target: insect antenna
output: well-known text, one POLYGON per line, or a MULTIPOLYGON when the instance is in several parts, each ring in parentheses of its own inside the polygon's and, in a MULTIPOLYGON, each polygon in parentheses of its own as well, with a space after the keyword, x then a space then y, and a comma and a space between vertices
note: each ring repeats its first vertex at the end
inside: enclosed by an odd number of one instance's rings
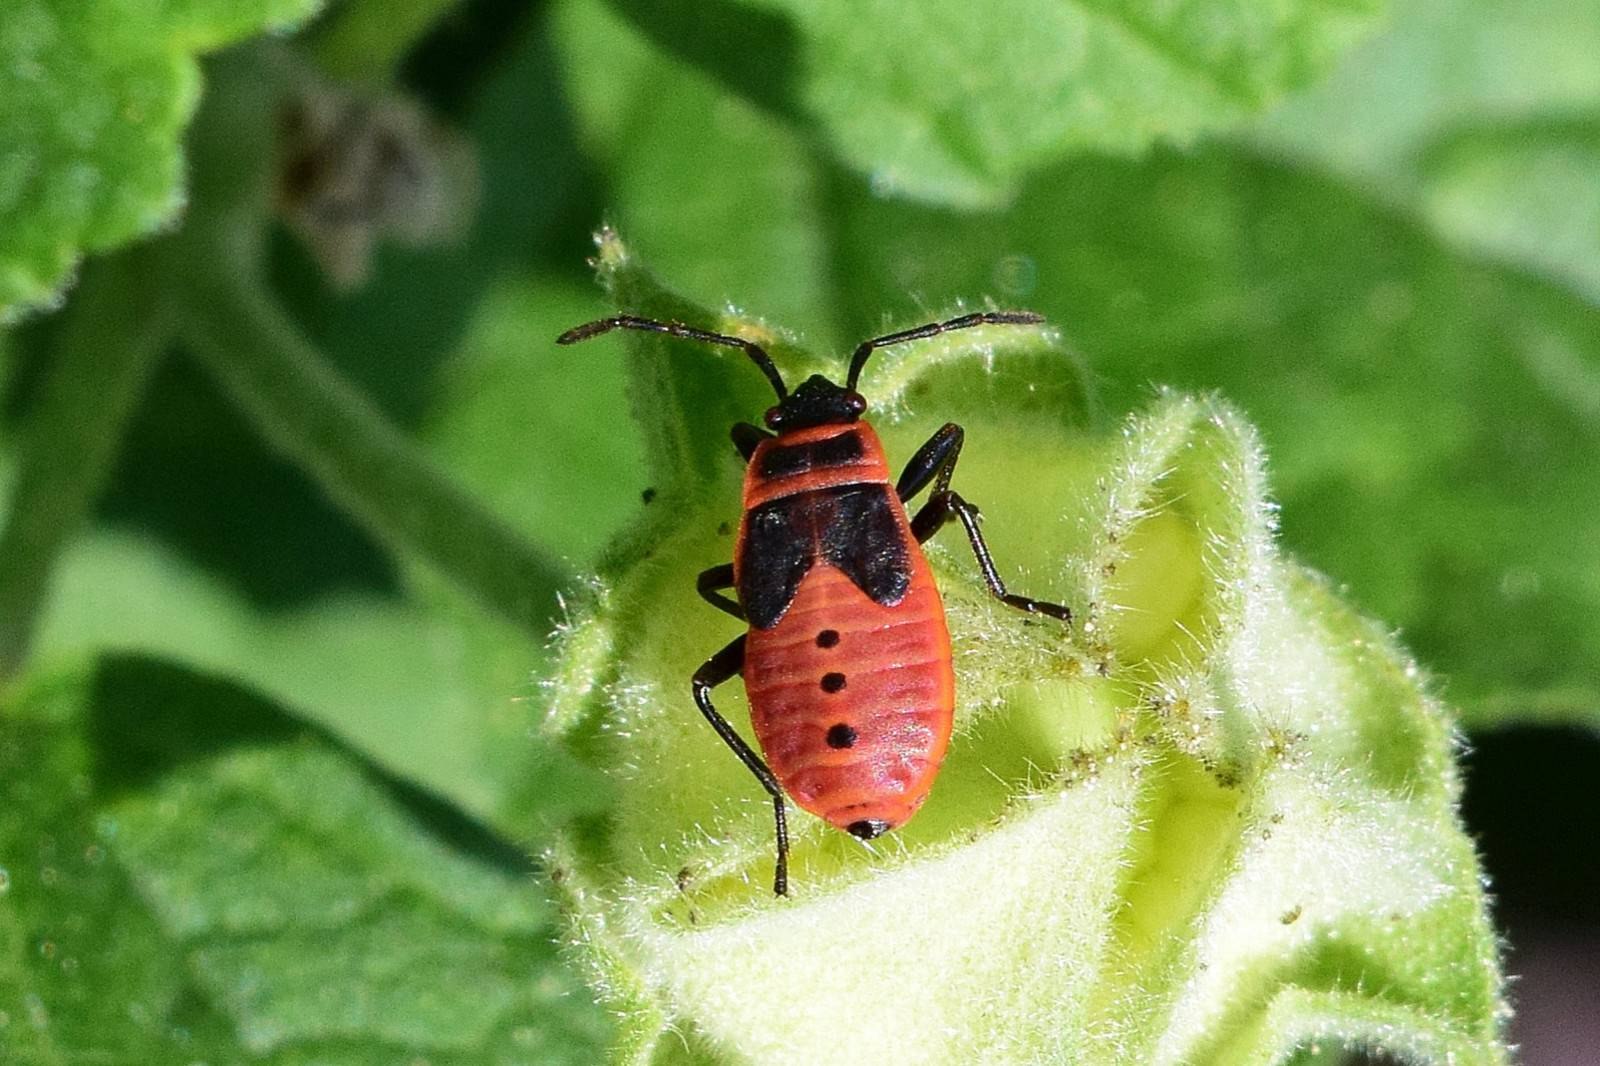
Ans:
POLYGON ((865 341, 856 348, 850 360, 846 389, 856 389, 860 373, 870 355, 878 348, 900 343, 934 336, 946 332, 990 324, 1034 325, 1044 322, 1043 316, 1030 311, 1000 311, 972 313, 942 322, 932 323, 865 341))
POLYGON ((788 393, 782 378, 768 353, 756 343, 742 338, 696 329, 674 321, 662 321, 629 315, 618 315, 583 324, 567 331, 557 338, 557 344, 570 345, 618 329, 627 329, 664 334, 743 350, 765 375, 775 390, 780 403, 787 398, 788 393))

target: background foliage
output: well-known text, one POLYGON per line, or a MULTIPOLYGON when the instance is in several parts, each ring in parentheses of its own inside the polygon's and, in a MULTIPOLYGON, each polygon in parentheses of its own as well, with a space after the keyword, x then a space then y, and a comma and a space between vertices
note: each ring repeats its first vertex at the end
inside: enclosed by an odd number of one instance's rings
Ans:
POLYGON ((1468 813, 1519 841, 1495 869, 1512 919, 1593 930, 1595 859, 1569 844, 1597 807, 1561 784, 1592 764, 1600 701, 1600 555, 1591 544, 1600 501, 1600 79, 1597 0, 1281 4, 953 3, 858 5, 847 22, 801 0, 629 5, 590 0, 378 3, 254 5, 23 0, 0 23, 0 257, 7 508, 0 544, 0 658, 8 672, 0 746, 0 1041, 18 1060, 361 1062, 591 1061, 609 1026, 549 944, 551 915, 523 857, 549 823, 601 809, 606 783, 532 736, 547 635, 651 486, 644 440, 624 415, 624 366, 606 349, 554 354, 550 337, 607 307, 583 263, 595 224, 608 220, 689 301, 744 309, 820 351, 984 299, 1044 311, 1087 365, 1102 425, 1148 403, 1156 383, 1225 393, 1262 431, 1287 550, 1344 584, 1361 610, 1398 626, 1482 746, 1486 783, 1468 813), (452 133, 411 138, 425 163, 469 143, 475 179, 440 169, 438 196, 477 204, 461 232, 398 233, 381 202, 371 209, 376 249, 365 285, 341 290, 326 272, 328 239, 272 218, 284 100, 399 92, 452 133), (1493 735, 1522 722, 1569 727, 1556 741, 1493 735))

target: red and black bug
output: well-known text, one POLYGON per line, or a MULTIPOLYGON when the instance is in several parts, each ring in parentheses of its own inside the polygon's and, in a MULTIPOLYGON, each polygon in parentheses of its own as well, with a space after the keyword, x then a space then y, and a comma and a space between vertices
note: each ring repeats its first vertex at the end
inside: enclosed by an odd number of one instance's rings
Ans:
POLYGON ((963 525, 990 593, 1010 606, 1070 622, 1068 608, 1008 593, 979 530, 979 511, 948 486, 965 436, 960 426, 949 422, 919 449, 893 484, 879 438, 861 418, 868 405, 855 388, 864 365, 877 348, 980 325, 1032 325, 1043 320, 1032 312, 980 312, 864 341, 852 354, 844 387, 815 374, 790 394, 769 355, 753 341, 626 314, 592 322, 563 333, 557 343, 572 344, 619 328, 654 332, 743 350, 763 371, 779 399, 764 415, 768 431, 744 422, 732 427, 733 443, 746 463, 743 510, 733 561, 700 573, 697 591, 711 604, 748 623, 749 630, 710 658, 691 679, 694 701, 715 730, 773 798, 777 844, 774 891, 787 895, 785 793, 804 809, 866 841, 904 824, 925 800, 946 751, 952 730, 955 689, 951 647, 941 599, 920 545, 953 518, 963 525), (762 758, 715 709, 711 689, 742 672, 762 758), (904 505, 932 484, 932 496, 909 520, 904 505))

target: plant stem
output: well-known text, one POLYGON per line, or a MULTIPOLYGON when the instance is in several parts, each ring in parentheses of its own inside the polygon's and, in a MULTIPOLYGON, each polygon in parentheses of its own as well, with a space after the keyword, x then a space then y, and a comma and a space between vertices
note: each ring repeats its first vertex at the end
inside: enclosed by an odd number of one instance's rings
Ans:
POLYGON ((238 276, 222 270, 211 278, 190 280, 182 298, 179 328, 194 353, 274 446, 313 477, 329 496, 396 552, 425 560, 483 605, 540 639, 547 637, 558 590, 566 576, 565 568, 546 558, 458 486, 330 366, 276 306, 238 276))
POLYGON ((151 271, 144 255, 133 253, 94 265, 88 272, 64 315, 37 405, 29 415, 20 443, 20 468, 0 537, 0 677, 11 677, 26 659, 58 555, 93 506, 115 461, 118 444, 171 331, 163 306, 152 303, 151 271))

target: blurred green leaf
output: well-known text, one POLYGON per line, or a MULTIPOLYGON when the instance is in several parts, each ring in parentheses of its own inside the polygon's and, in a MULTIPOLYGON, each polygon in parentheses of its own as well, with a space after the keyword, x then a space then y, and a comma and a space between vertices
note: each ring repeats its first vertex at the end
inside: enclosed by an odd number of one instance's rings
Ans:
POLYGON ((1475 253, 1534 269, 1570 286, 1592 303, 1600 302, 1600 160, 1600 65, 1593 59, 1600 36, 1600 3, 1595 0, 1537 0, 1511 5, 1484 0, 1420 0, 1400 7, 1389 30, 1354 49, 1325 82, 1291 99, 1263 119, 1254 134, 1264 145, 1370 187, 1391 201, 1404 204, 1445 238, 1475 253))
POLYGON ((761 310, 790 327, 827 330, 833 323, 826 310, 831 283, 827 261, 828 204, 802 135, 765 115, 755 104, 728 95, 714 78, 659 50, 635 27, 600 0, 575 0, 557 6, 553 22, 585 147, 603 163, 611 187, 604 208, 608 220, 688 297, 716 310, 759 294, 761 310))
POLYGON ((559 350, 553 338, 596 313, 593 286, 549 277, 501 279, 483 296, 458 350, 441 365, 435 397, 422 432, 423 441, 444 466, 552 559, 563 559, 577 569, 588 568, 625 521, 635 515, 650 484, 638 427, 619 412, 610 423, 597 424, 596 418, 619 407, 626 380, 626 361, 606 346, 559 350))
POLYGON ((380 2, 356 0, 338 5, 333 14, 318 27, 312 42, 319 64, 336 78, 351 83, 368 83, 382 90, 394 79, 407 53, 437 22, 450 14, 457 0, 384 0, 380 2))
MULTIPOLYGON (((265 294, 251 266, 262 229, 276 67, 257 50, 216 66, 218 84, 194 129, 197 201, 188 229, 100 267, 100 300, 71 310, 77 329, 62 330, 57 349, 74 359, 57 372, 72 403, 40 406, 20 494, 9 502, 8 544, 29 537, 43 547, 10 555, 8 618, 20 636, 35 623, 33 601, 45 597, 38 650, 45 659, 77 661, 109 649, 153 654, 250 685, 324 725, 382 764, 451 798, 478 816, 523 835, 547 818, 592 805, 593 790, 563 760, 529 736, 534 715, 525 705, 555 607, 557 578, 514 530, 487 513, 327 365, 265 294), (258 609, 207 573, 137 537, 107 535, 71 544, 75 522, 97 487, 78 451, 109 467, 122 425, 109 416, 133 398, 93 362, 118 350, 94 330, 112 330, 135 309, 172 311, 203 363, 216 372, 271 444, 284 450, 413 568, 409 598, 341 594, 281 613, 258 609), (520 627, 469 608, 442 575, 516 619, 520 627), (50 574, 56 551, 68 554, 58 574, 50 574)), ((166 353, 159 335, 138 340, 147 357, 166 353)))
POLYGON ((443 575, 493 613, 542 638, 546 634, 561 569, 533 550, 519 533, 480 507, 314 345, 266 287, 262 269, 274 161, 270 137, 282 100, 274 77, 285 64, 260 49, 240 51, 217 65, 217 86, 194 125, 197 199, 188 224, 163 250, 173 267, 164 281, 172 294, 177 333, 267 443, 313 478, 327 495, 397 554, 443 575))
POLYGON ((439 587, 418 601, 348 593, 279 612, 260 612, 205 572, 140 538, 102 533, 84 538, 66 552, 38 636, 40 669, 59 669, 105 651, 153 656, 248 686, 325 728, 388 770, 447 797, 475 816, 517 835, 597 803, 593 784, 532 735, 538 719, 532 678, 543 655, 538 646, 510 627, 484 617, 439 587))
POLYGON ((115 0, 86 4, 62 0, 13 0, 0 29, 0 171, 0 320, 53 298, 81 254, 114 248, 163 224, 181 205, 179 137, 199 97, 200 79, 195 56, 266 29, 283 30, 319 8, 319 0, 280 0, 244 5, 223 0, 192 0, 176 4, 153 4, 140 0, 115 0))
POLYGON ((0 902, 0 1036, 22 1063, 262 1061, 277 1063, 376 1064, 422 1056, 435 1063, 591 1062, 601 1022, 555 964, 542 897, 521 872, 519 857, 427 799, 398 789, 320 738, 229 686, 200 683, 172 669, 125 662, 102 671, 93 689, 70 675, 12 696, 0 717, 0 791, 7 813, 0 834, 6 888, 0 902))
MULTIPOLYGON (((1432 139, 1418 163, 1421 181, 1419 210, 1437 231, 1463 246, 1558 280, 1595 307, 1600 304, 1600 124, 1600 95, 1590 115, 1461 125, 1432 139)), ((1586 385, 1573 380, 1562 388, 1572 394, 1586 394, 1580 402, 1600 411, 1600 375, 1590 375, 1586 385)), ((1600 36, 1599 17, 1593 30, 1600 36)))
MULTIPOLYGON (((990 3, 930 2, 908 7, 885 0, 843 5, 804 0, 727 0, 715 5, 626 5, 627 14, 663 47, 707 68, 755 100, 815 126, 842 160, 867 175, 880 192, 971 207, 1003 201, 1028 172, 1073 150, 1139 151, 1158 141, 1184 141, 1248 115, 1285 90, 1307 83, 1371 25, 1380 4, 1298 0, 1266 7, 1223 0, 1177 5, 1148 2, 1064 4, 1050 0, 999 0, 990 3)), ((602 70, 612 61, 605 49, 588 52, 602 70)), ((706 156, 706 166, 739 166, 735 161, 706 156)))

